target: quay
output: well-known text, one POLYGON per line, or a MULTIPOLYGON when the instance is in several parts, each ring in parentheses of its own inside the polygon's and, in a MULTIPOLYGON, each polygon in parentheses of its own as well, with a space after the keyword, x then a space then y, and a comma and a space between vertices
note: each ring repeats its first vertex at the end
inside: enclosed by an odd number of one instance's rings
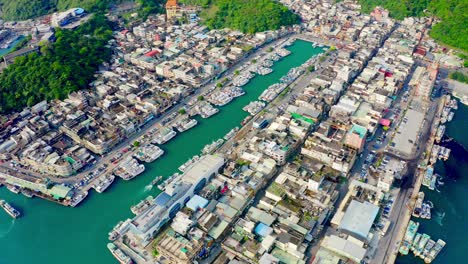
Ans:
POLYGON ((445 104, 445 97, 441 97, 437 105, 437 109, 435 117, 430 129, 430 136, 425 145, 425 151, 426 155, 419 161, 421 168, 418 168, 415 174, 413 188, 409 195, 409 199, 404 207, 404 211, 400 216, 402 220, 400 221, 400 225, 393 227, 396 229, 395 242, 390 244, 390 251, 388 258, 385 263, 390 264, 394 264, 398 255, 398 250, 400 246, 400 243, 403 239, 406 230, 410 221, 421 187, 422 183, 425 173, 426 169, 426 165, 429 164, 430 154, 434 144, 436 132, 440 123, 440 118, 442 114, 443 108, 445 104))

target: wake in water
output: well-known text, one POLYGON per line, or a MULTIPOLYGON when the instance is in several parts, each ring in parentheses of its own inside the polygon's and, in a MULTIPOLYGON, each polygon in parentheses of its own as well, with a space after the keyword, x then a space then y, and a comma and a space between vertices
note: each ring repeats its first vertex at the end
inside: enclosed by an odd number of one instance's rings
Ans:
POLYGON ((15 221, 15 219, 12 219, 9 226, 8 226, 7 230, 4 231, 0 230, 0 238, 4 238, 13 228, 15 221))
POLYGON ((148 184, 150 185, 146 185, 144 188, 144 191, 147 192, 152 190, 153 186, 152 184, 148 184))
POLYGON ((436 223, 440 225, 441 226, 443 226, 443 223, 442 222, 445 217, 445 212, 438 212, 436 213, 436 217, 435 219, 436 223))

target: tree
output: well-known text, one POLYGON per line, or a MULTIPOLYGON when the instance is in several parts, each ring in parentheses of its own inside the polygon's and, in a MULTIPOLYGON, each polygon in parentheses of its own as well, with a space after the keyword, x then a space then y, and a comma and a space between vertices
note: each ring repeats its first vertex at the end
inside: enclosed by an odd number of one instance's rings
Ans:
POLYGON ((182 115, 186 114, 186 110, 183 108, 182 108, 177 112, 182 115))
POLYGON ((94 15, 88 22, 73 30, 67 30, 57 29, 56 34, 56 42, 43 45, 40 49, 40 54, 34 53, 16 58, 15 62, 5 69, 0 75, 0 97, 1 113, 8 113, 20 110, 24 107, 33 105, 43 100, 64 99, 70 93, 78 90, 87 88, 89 83, 94 79, 94 74, 101 63, 110 59, 111 51, 106 45, 112 37, 111 25, 103 15, 94 15))
POLYGON ((138 148, 140 146, 140 142, 139 141, 135 141, 133 144, 134 147, 138 148))
POLYGON ((240 71, 239 73, 239 70, 235 70, 234 73, 234 75, 239 75, 240 71))
POLYGON ((197 100, 198 98, 198 101, 203 101, 204 100, 204 96, 203 95, 199 95, 201 96, 198 96, 197 100))
POLYGON ((201 15, 202 21, 208 28, 212 29, 231 28, 239 30, 245 33, 252 34, 258 32, 270 30, 276 30, 283 26, 288 26, 299 22, 299 16, 290 11, 287 7, 276 1, 272 0, 186 0, 181 1, 190 4, 196 4, 205 8, 201 15))
POLYGON ((315 65, 311 65, 307 67, 307 69, 310 73, 311 72, 315 71, 315 65))
POLYGON ((216 87, 221 88, 219 87, 223 87, 223 84, 219 82, 216 84, 216 87))

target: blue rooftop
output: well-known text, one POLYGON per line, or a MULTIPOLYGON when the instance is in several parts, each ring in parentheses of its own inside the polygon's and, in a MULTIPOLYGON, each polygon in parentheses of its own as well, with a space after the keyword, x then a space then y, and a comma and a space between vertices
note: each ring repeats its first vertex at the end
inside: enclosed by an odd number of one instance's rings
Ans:
POLYGON ((164 206, 171 198, 171 196, 164 192, 162 193, 156 197, 155 201, 155 205, 156 204, 160 206, 164 206))
POLYGON ((258 235, 263 237, 267 236, 272 233, 273 229, 267 225, 261 222, 255 227, 254 233, 258 235))
POLYGON ((198 195, 194 195, 187 203, 186 206, 193 211, 197 211, 198 209, 203 208, 207 206, 209 202, 208 200, 198 195))
POLYGON ((77 8, 74 10, 75 14, 80 15, 84 13, 86 11, 82 8, 77 8))

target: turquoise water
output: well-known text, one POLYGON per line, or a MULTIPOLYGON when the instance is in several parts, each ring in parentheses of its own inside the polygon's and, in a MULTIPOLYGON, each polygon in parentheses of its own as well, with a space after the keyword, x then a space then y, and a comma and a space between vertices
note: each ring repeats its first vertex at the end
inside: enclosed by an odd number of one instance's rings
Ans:
POLYGON ((4 49, 0 49, 0 56, 1 56, 9 52, 23 39, 24 39, 24 36, 21 36, 11 44, 10 48, 4 49))
MULTIPOLYGON (((422 190, 426 193, 425 198, 433 202, 434 206, 432 213, 432 218, 428 220, 416 219, 420 223, 419 232, 424 232, 431 236, 432 240, 442 239, 448 243, 438 256, 433 263, 439 264, 452 263, 466 263, 466 257, 468 253, 468 242, 466 238, 468 231, 468 205, 467 201, 468 189, 468 148, 468 138, 465 133, 468 128, 468 107, 459 102, 459 107, 452 122, 447 124, 446 136, 453 139, 453 141, 442 144, 452 150, 450 158, 446 162, 439 161, 436 163, 435 172, 443 177, 444 186, 437 186, 438 191, 431 191, 424 186, 422 190)), ((424 263, 420 258, 414 257, 411 252, 409 255, 397 258, 397 263, 424 263)))
POLYGON ((0 212, 0 264, 11 263, 17 264, 42 263, 52 264, 117 263, 106 247, 108 233, 118 221, 132 217, 129 207, 147 196, 157 194, 156 190, 149 190, 145 187, 158 175, 168 176, 175 172, 179 166, 192 156, 199 153, 203 146, 223 136, 235 126, 240 126, 240 123, 248 114, 240 109, 255 99, 270 85, 276 82, 293 67, 299 66, 314 55, 322 53, 322 48, 313 48, 309 42, 297 41, 288 49, 293 52, 287 57, 274 64, 274 72, 266 76, 258 76, 251 80, 244 88, 247 94, 238 98, 222 108, 218 114, 208 119, 199 119, 199 125, 192 129, 179 135, 162 148, 167 152, 162 158, 151 164, 147 165, 145 173, 128 182, 116 181, 104 194, 98 194, 92 191, 86 200, 76 208, 69 208, 36 198, 32 199, 11 193, 5 188, 0 188, 0 198, 10 202, 24 213, 23 217, 17 220, 12 220, 6 213, 0 212))

